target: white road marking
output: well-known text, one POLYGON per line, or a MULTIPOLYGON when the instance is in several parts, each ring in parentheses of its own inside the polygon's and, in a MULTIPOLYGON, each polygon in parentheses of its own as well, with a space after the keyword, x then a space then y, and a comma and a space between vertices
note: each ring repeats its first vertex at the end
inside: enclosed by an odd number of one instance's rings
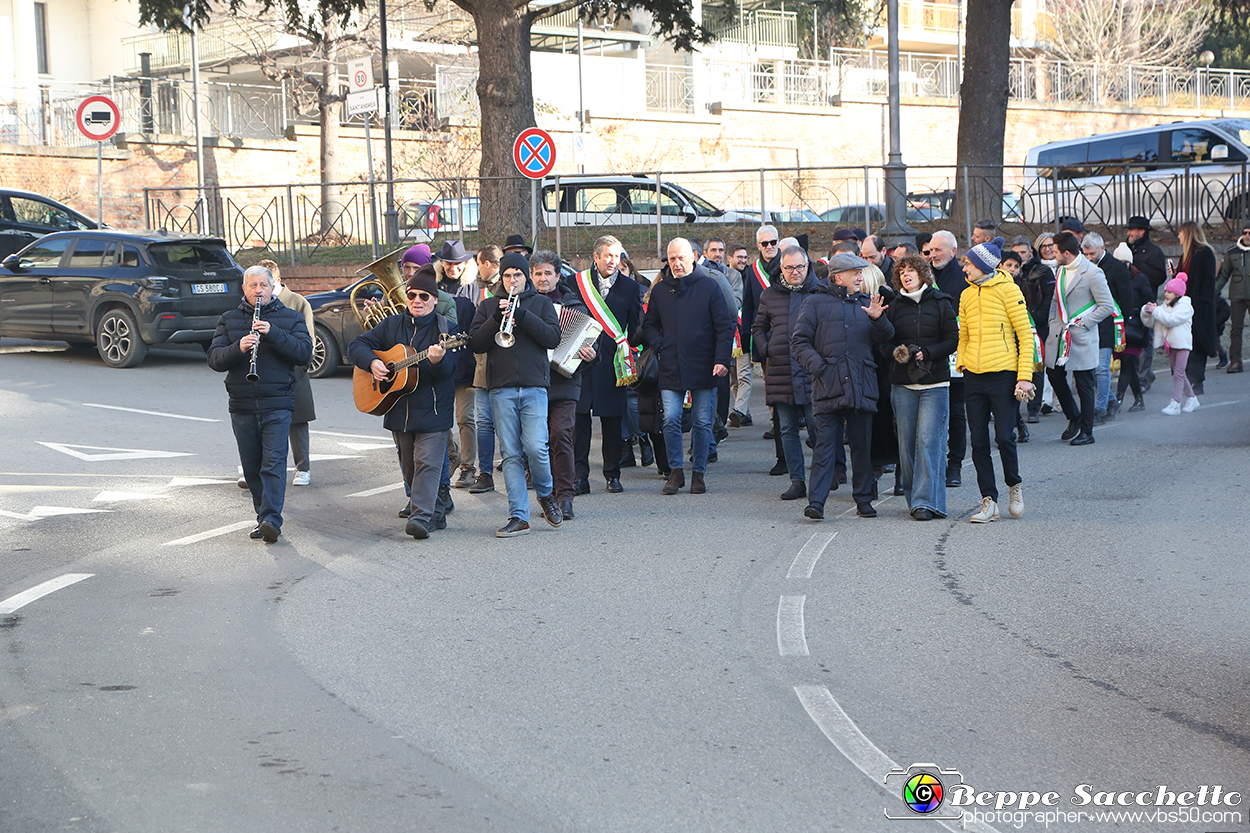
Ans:
POLYGON ((195 456, 191 453, 89 446, 47 442, 39 441, 39 444, 51 449, 71 456, 81 460, 93 462, 155 458, 168 458, 186 456, 195 456), (88 449, 92 451, 106 453, 91 453, 83 449, 88 449))
POLYGON ((186 420, 206 422, 220 422, 221 420, 213 418, 208 418, 131 408, 93 403, 83 403, 84 407, 96 408, 114 410, 133 413, 186 420))
POLYGON ((824 550, 838 533, 835 531, 831 533, 815 533, 797 554, 787 574, 786 578, 811 578, 816 564, 824 550))
POLYGON ((88 486, 65 486, 11 485, 0 485, 0 494, 24 494, 30 492, 53 491, 78 490, 84 490, 92 488, 88 486))
POLYGON ((362 455, 339 455, 317 454, 314 453, 309 455, 310 462, 317 461, 323 461, 345 459, 355 459, 360 457, 362 455))
POLYGON ((81 574, 71 573, 49 580, 0 602, 0 616, 10 615, 26 605, 44 596, 93 576, 93 574, 81 574))
POLYGON ((383 437, 379 437, 375 435, 366 435, 310 429, 310 434, 328 436, 343 437, 381 441, 389 438, 383 437))
POLYGON ((393 484, 351 494, 346 497, 368 497, 392 491, 399 490, 404 488, 404 483, 399 483, 393 484))
POLYGON ((94 497, 93 502, 107 502, 158 499, 168 499, 170 495, 164 495, 140 493, 115 491, 105 491, 94 497))
POLYGON ((339 444, 349 449, 356 451, 360 451, 380 449, 395 449, 394 442, 382 443, 354 443, 340 442, 339 444))
POLYGON ((204 485, 235 485, 237 478, 228 480, 205 478, 181 477, 175 477, 167 484, 166 488, 175 488, 204 485))
POLYGON ((809 652, 805 636, 804 609, 806 595, 790 596, 782 595, 779 600, 776 625, 778 648, 781 656, 808 656, 809 652))
POLYGON ((29 521, 33 521, 48 517, 73 514, 101 513, 111 511, 109 510, 47 506, 42 505, 33 507, 29 513, 23 514, 0 510, 0 516, 29 521))
POLYGON ((229 525, 164 543, 162 546, 181 546, 195 543, 215 537, 255 526, 255 521, 243 521, 229 525))
POLYGON ((1234 400, 1236 401, 1223 402, 1208 404, 1202 402, 1197 410, 1201 410, 1226 406, 1239 404, 1242 400, 1234 400))
MULTIPOLYGON (((844 711, 825 686, 796 686, 794 690, 801 703, 811 718, 842 755, 881 788, 897 800, 899 796, 889 789, 885 779, 889 771, 902 769, 866 737, 844 711)), ((962 821, 958 823, 942 821, 936 822, 951 831, 972 831, 976 833, 998 833, 992 826, 979 821, 962 821)))

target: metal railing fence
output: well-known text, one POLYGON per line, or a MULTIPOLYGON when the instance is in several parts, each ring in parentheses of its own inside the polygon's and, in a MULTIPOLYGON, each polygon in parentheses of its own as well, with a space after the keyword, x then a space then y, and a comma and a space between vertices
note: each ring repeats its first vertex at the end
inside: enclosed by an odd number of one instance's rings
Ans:
MULTIPOLYGON (((598 235, 615 234, 630 252, 659 255, 669 238, 679 236, 716 237, 748 243, 764 217, 787 234, 807 233, 819 254, 834 227, 861 227, 874 234, 883 228, 888 191, 881 166, 656 172, 605 175, 622 197, 573 213, 566 210, 578 197, 555 200, 539 187, 537 234, 532 234, 530 217, 518 217, 515 231, 534 238, 534 248, 551 248, 566 257, 585 258, 598 235), (724 213, 689 217, 681 210, 655 212, 655 205, 672 205, 671 184, 692 193, 724 213)), ((293 263, 342 259, 343 250, 354 248, 362 259, 397 246, 425 242, 436 248, 447 239, 459 240, 472 250, 488 243, 479 228, 485 192, 479 179, 395 180, 400 239, 385 240, 385 183, 338 183, 334 199, 325 198, 318 184, 207 187, 204 213, 200 211, 193 189, 144 189, 145 226, 215 234, 226 239, 232 251, 293 263)), ((1167 166, 1068 180, 1022 167, 982 168, 946 166, 912 167, 907 170, 906 222, 918 231, 951 230, 964 240, 979 217, 966 208, 951 217, 957 189, 1000 207, 1002 234, 1034 236, 1073 216, 1089 227, 1121 229, 1130 215, 1145 215, 1156 228, 1175 230, 1181 222, 1194 219, 1222 238, 1235 233, 1250 205, 1250 173, 1245 162, 1219 166, 1167 166)), ((518 177, 518 188, 532 187, 518 177)))

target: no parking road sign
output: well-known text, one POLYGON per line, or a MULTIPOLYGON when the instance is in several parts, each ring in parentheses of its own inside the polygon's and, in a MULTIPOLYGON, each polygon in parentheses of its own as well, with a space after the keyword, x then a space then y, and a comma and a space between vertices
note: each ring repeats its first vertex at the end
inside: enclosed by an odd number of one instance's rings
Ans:
POLYGON ((95 95, 84 100, 78 108, 76 116, 77 127, 84 136, 91 140, 103 142, 113 136, 120 127, 121 115, 117 104, 107 96, 95 95))
POLYGON ((532 179, 540 179, 548 174, 554 167, 556 159, 556 150, 552 136, 544 130, 534 127, 523 131, 518 137, 514 145, 514 163, 521 174, 532 179))

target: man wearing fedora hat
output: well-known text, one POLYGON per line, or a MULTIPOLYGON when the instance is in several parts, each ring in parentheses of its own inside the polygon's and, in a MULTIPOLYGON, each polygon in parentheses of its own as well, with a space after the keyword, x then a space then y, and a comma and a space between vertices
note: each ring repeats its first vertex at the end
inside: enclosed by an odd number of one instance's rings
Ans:
POLYGON ((474 254, 467 251, 459 240, 445 242, 439 251, 432 256, 440 289, 454 296, 458 295, 469 298, 476 304, 478 299, 473 297, 477 271, 474 254))
MULTIPOLYGON (((1153 292, 1157 295, 1160 288, 1168 279, 1166 257, 1161 248, 1150 239, 1151 225, 1145 216, 1131 216, 1127 224, 1126 237, 1132 256, 1132 261, 1129 265, 1130 274, 1135 277, 1139 273, 1145 275, 1153 292)), ((1138 370, 1142 393, 1148 391, 1155 378, 1149 355, 1143 355, 1138 370)))
POLYGON ((514 234, 507 237, 503 246, 503 254, 514 253, 524 254, 527 257, 533 254, 533 250, 526 242, 523 236, 518 234, 514 234))

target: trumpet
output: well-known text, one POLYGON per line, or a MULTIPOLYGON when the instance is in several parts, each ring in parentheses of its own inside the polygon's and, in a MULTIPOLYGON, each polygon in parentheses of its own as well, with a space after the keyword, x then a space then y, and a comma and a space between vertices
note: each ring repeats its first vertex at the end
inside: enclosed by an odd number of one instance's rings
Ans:
POLYGON ((254 305, 254 314, 251 332, 257 337, 251 349, 250 364, 246 379, 253 382, 258 381, 259 377, 257 371, 257 359, 260 342, 260 333, 254 331, 256 324, 260 319, 260 297, 258 296, 254 305))
POLYGON ((502 348, 511 348, 515 342, 515 337, 512 333, 514 325, 517 301, 516 299, 517 291, 514 289, 509 291, 508 304, 499 332, 495 336, 495 343, 502 348))

